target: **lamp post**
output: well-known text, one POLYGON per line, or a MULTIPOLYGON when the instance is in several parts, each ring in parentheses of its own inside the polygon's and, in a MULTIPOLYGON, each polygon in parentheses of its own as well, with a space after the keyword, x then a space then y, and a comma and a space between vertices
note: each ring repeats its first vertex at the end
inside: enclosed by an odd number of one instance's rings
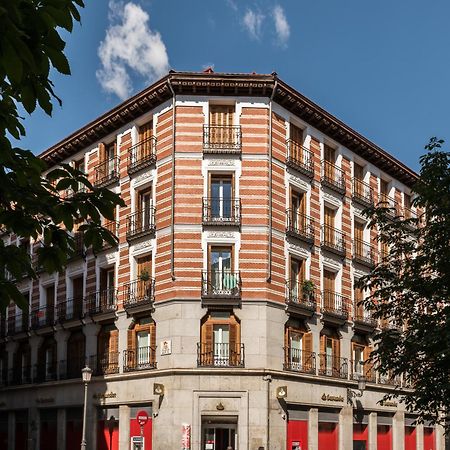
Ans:
POLYGON ((366 387, 366 378, 363 374, 358 377, 358 389, 359 393, 349 388, 347 388, 347 393, 348 403, 352 404, 352 398, 362 397, 364 391, 366 387))
POLYGON ((83 420, 82 437, 81 446, 81 450, 86 450, 86 427, 87 405, 87 391, 88 385, 91 380, 92 373, 92 369, 87 366, 86 367, 82 369, 82 380, 84 384, 84 401, 83 420))

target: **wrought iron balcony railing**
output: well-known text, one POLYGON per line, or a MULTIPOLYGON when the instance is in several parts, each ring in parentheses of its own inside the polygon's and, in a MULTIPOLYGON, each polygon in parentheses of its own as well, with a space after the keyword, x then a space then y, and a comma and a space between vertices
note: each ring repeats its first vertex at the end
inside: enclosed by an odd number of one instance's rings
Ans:
POLYGON ((8 316, 8 330, 7 335, 11 336, 18 333, 25 332, 29 330, 29 311, 22 311, 12 316, 8 316))
POLYGON ((70 358, 67 360, 61 360, 59 363, 59 379, 68 379, 81 378, 81 371, 89 362, 88 358, 70 355, 70 358))
POLYGON ((348 362, 347 358, 343 358, 327 354, 319 354, 319 375, 332 377, 336 378, 347 379, 348 377, 348 362))
POLYGON ((314 176, 314 165, 313 156, 311 152, 307 149, 293 140, 289 139, 286 143, 287 150, 286 165, 293 168, 307 176, 311 178, 314 176))
POLYGON ((311 311, 315 311, 317 302, 316 297, 314 292, 303 292, 303 282, 298 280, 286 280, 286 300, 288 303, 292 302, 303 306, 311 310, 311 311))
POLYGON ((364 206, 372 206, 374 202, 374 194, 373 196, 374 191, 372 187, 368 184, 361 180, 353 177, 352 184, 352 199, 360 203, 364 206))
POLYGON ((128 167, 128 173, 132 174, 144 168, 155 164, 156 160, 156 137, 152 136, 141 141, 132 147, 131 147, 129 156, 128 167))
POLYGON ((221 343, 208 344, 206 343, 197 343, 197 363, 198 367, 244 367, 244 344, 236 343, 237 344, 221 343))
POLYGON ((9 370, 9 379, 8 384, 12 385, 16 385, 29 384, 32 382, 32 369, 31 365, 21 366, 15 367, 9 370))
POLYGON ((209 198, 203 198, 203 216, 202 214, 203 225, 224 225, 239 226, 241 219, 241 203, 239 198, 207 197, 209 198))
POLYGON ((341 231, 328 225, 322 225, 321 246, 332 252, 336 253, 342 256, 344 256, 346 252, 346 235, 341 231))
POLYGON ((400 206, 398 202, 392 198, 385 194, 381 193, 379 198, 378 207, 386 208, 387 210, 386 212, 388 216, 393 217, 399 217, 403 214, 400 206))
POLYGON ((242 141, 241 126, 212 126, 204 125, 203 132, 203 153, 241 153, 242 141))
POLYGON ((146 235, 152 234, 156 231, 155 220, 155 214, 156 208, 152 206, 144 209, 141 209, 132 214, 128 216, 127 220, 127 224, 126 237, 128 241, 130 240, 139 238, 146 235))
POLYGON ((133 281, 129 283, 124 286, 124 299, 123 304, 125 309, 129 309, 135 307, 145 305, 150 305, 154 302, 155 292, 155 281, 152 277, 147 280, 139 279, 133 281))
POLYGON ((304 373, 312 374, 316 374, 316 355, 314 352, 304 351, 295 348, 289 347, 284 347, 284 370, 289 370, 304 373))
POLYGON ((212 271, 206 271, 202 272, 202 298, 206 298, 239 299, 241 296, 241 280, 239 271, 235 272, 227 269, 212 271))
POLYGON ((322 291, 321 306, 321 310, 323 314, 330 314, 338 316, 347 319, 349 315, 350 308, 350 304, 349 299, 336 292, 328 290, 322 291))
POLYGON ((114 351, 103 354, 95 356, 90 356, 90 367, 93 368, 93 375, 100 376, 119 373, 119 352, 114 351))
POLYGON ((84 297, 80 296, 70 298, 65 301, 58 303, 57 308, 57 322, 62 323, 73 320, 80 319, 84 316, 83 304, 84 297))
POLYGON ((374 383, 376 382, 376 373, 371 362, 367 361, 358 361, 350 360, 351 368, 351 378, 357 382, 363 376, 367 382, 374 383))
POLYGON ((98 187, 102 186, 106 186, 113 183, 117 182, 119 179, 119 165, 120 159, 117 157, 113 157, 103 162, 94 167, 94 175, 95 173, 94 185, 98 187))
POLYGON ((53 305, 42 306, 37 308, 33 308, 31 312, 31 329, 37 329, 54 325, 55 319, 54 309, 53 305))
POLYGON ((107 288, 88 294, 86 298, 86 301, 89 312, 89 314, 102 314, 115 311, 117 310, 117 306, 118 290, 114 288, 107 288))
POLYGON ((366 266, 373 267, 375 264, 375 251, 374 247, 370 244, 362 240, 358 239, 354 239, 353 244, 353 260, 361 264, 368 265, 366 266))
POLYGON ((312 243, 314 242, 315 228, 315 223, 314 219, 306 215, 299 213, 292 209, 287 209, 286 212, 287 220, 286 233, 289 235, 294 236, 307 242, 312 243))
POLYGON ((40 362, 34 366, 33 382, 38 383, 49 381, 53 381, 57 380, 57 366, 56 362, 47 363, 43 362, 40 362))
POLYGON ((346 190, 345 181, 345 176, 344 171, 329 161, 323 160, 322 163, 322 174, 321 181, 322 185, 326 186, 344 195, 346 190))
MULTIPOLYGON (((369 311, 365 310, 363 306, 361 305, 355 305, 354 309, 353 320, 356 323, 360 323, 371 327, 374 328, 377 326, 377 319, 374 318, 372 313, 369 311)), ((358 303, 358 300, 355 300, 355 303, 358 303)))
POLYGON ((156 369, 157 366, 156 361, 156 348, 148 346, 146 347, 140 347, 134 350, 124 350, 123 355, 123 368, 124 372, 136 371, 141 370, 152 369, 156 369))

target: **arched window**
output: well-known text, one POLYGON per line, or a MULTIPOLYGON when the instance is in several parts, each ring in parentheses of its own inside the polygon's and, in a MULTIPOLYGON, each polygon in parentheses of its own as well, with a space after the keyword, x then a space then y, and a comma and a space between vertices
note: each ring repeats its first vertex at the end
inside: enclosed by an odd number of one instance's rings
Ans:
MULTIPOLYGON (((85 347, 85 336, 80 329, 79 331, 72 332, 67 342, 67 360, 65 365, 66 369, 66 374, 67 378, 77 378, 81 377, 81 371, 84 366, 86 362, 85 347)), ((62 364, 64 367, 64 362, 62 364)))
POLYGON ((201 340, 198 350, 198 366, 244 366, 244 358, 243 345, 240 341, 240 321, 232 312, 226 311, 210 311, 203 319, 201 325, 201 340))

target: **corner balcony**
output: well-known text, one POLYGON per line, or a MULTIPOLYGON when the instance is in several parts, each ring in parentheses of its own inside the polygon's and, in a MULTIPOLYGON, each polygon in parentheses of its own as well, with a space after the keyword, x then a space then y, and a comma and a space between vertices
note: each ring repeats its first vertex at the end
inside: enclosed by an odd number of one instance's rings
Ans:
POLYGON ((370 207, 374 205, 374 201, 373 188, 368 184, 357 178, 352 178, 352 200, 358 203, 364 207, 370 207))
POLYGON ((322 163, 322 175, 321 180, 322 186, 325 186, 334 191, 342 195, 344 195, 346 191, 345 180, 345 176, 344 171, 329 161, 323 160, 322 163))
POLYGON ((286 209, 286 215, 287 219, 286 232, 287 235, 301 240, 309 244, 314 244, 315 228, 315 223, 314 219, 306 215, 299 213, 292 209, 286 209))
POLYGON ((208 198, 203 198, 203 207, 202 222, 204 226, 214 226, 218 225, 223 226, 240 226, 241 220, 241 203, 239 198, 206 197, 208 198))
POLYGON ((214 367, 221 368, 226 367, 230 368, 235 367, 244 367, 244 344, 236 343, 237 344, 223 343, 208 344, 204 343, 197 343, 197 367, 214 367))
POLYGON ((343 358, 327 354, 322 353, 318 355, 319 357, 319 369, 318 371, 319 375, 324 376, 343 379, 348 379, 348 362, 347 358, 343 358))
POLYGON ((49 305, 43 306, 37 308, 33 308, 31 312, 31 329, 36 330, 47 327, 53 326, 55 321, 55 313, 53 305, 49 305))
POLYGON ((123 306, 128 314, 132 314, 151 310, 153 306, 155 291, 155 281, 152 277, 144 280, 140 278, 129 283, 124 286, 124 297, 123 306))
POLYGON ((127 170, 129 175, 130 175, 150 166, 154 165, 156 162, 156 137, 152 136, 145 139, 133 146, 130 150, 127 170))
POLYGON ((317 305, 315 295, 314 293, 304 293, 302 288, 303 282, 295 280, 287 280, 286 285, 286 307, 287 311, 295 314, 303 318, 309 318, 315 313, 317 305))
POLYGON ((346 253, 346 236, 343 232, 328 225, 322 225, 321 247, 339 256, 344 257, 346 253))
POLYGON ((123 368, 124 372, 127 372, 145 370, 156 369, 157 365, 156 360, 156 347, 146 347, 140 347, 135 350, 123 350, 123 368))
POLYGON ((97 187, 105 187, 110 185, 119 181, 119 163, 120 161, 118 157, 112 157, 94 167, 94 185, 97 187))
POLYGON ((364 241, 357 239, 353 240, 353 261, 362 265, 372 268, 375 266, 375 251, 374 247, 370 244, 364 241))
POLYGON ((86 300, 88 311, 90 316, 97 316, 97 318, 102 319, 111 318, 115 317, 115 312, 117 308, 118 290, 114 288, 107 288, 91 293, 87 295, 86 300))
POLYGON ((141 209, 132 214, 127 217, 127 221, 126 238, 128 242, 138 239, 142 237, 147 236, 154 234, 156 230, 155 219, 155 215, 156 207, 149 207, 144 209, 141 209))
POLYGON ((239 306, 241 298, 241 280, 239 271, 234 272, 230 270, 223 270, 221 271, 206 271, 202 272, 202 290, 201 292, 202 304, 206 306, 239 306))
POLYGON ((299 349, 290 347, 284 347, 284 360, 283 369, 286 370, 309 374, 316 375, 316 354, 312 352, 303 351, 299 349))
POLYGON ((84 316, 83 305, 84 297, 80 296, 70 298, 65 301, 58 303, 57 308, 57 323, 64 323, 76 320, 81 320, 84 316))
POLYGON ((235 154, 240 155, 242 150, 242 141, 241 126, 214 126, 204 125, 203 130, 203 154, 235 154))
POLYGON ((314 178, 314 168, 313 155, 309 150, 290 139, 289 138, 286 142, 287 157, 286 158, 286 166, 292 168, 310 178, 314 178))
POLYGON ((337 325, 342 325, 348 320, 350 308, 349 307, 350 304, 349 299, 336 292, 329 290, 325 290, 322 292, 321 305, 321 311, 323 315, 323 320, 330 323, 337 325))

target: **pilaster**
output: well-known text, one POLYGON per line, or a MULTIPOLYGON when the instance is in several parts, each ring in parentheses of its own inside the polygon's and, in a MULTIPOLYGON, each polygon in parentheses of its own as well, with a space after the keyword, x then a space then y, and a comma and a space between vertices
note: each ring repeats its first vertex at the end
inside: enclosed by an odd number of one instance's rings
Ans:
POLYGON ((350 450, 353 446, 353 410, 352 406, 344 406, 341 410, 339 414, 339 450, 350 450))
POLYGON ((312 408, 309 410, 308 431, 308 450, 318 450, 318 430, 319 426, 318 413, 318 408, 312 408))

